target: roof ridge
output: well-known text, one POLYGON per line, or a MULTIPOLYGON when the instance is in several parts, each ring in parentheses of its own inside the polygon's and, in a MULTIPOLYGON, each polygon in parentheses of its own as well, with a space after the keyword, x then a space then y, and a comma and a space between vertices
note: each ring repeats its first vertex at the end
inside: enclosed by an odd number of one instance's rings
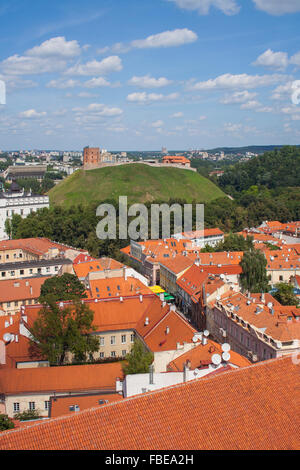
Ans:
POLYGON ((242 373, 246 370, 250 368, 258 367, 263 367, 267 364, 275 362, 283 361, 292 356, 292 354, 287 354, 287 355, 277 358, 270 359, 266 361, 262 361, 255 364, 239 368, 228 370, 224 372, 224 374, 219 374, 211 375, 207 377, 201 377, 185 382, 162 388, 141 394, 135 395, 116 402, 112 402, 104 405, 100 407, 95 407, 83 410, 78 412, 74 415, 66 415, 55 418, 50 418, 46 421, 39 421, 38 423, 25 427, 4 431, 0 434, 0 441, 1 439, 1 435, 8 435, 12 433, 18 433, 18 432, 32 429, 33 427, 40 426, 53 421, 72 420, 76 416, 86 413, 90 413, 93 411, 100 412, 100 410, 105 409, 111 406, 121 406, 119 404, 134 400, 146 398, 152 395, 159 394, 168 390, 177 389, 181 387, 189 385, 200 381, 204 383, 213 380, 220 380, 225 373, 227 374, 242 373))

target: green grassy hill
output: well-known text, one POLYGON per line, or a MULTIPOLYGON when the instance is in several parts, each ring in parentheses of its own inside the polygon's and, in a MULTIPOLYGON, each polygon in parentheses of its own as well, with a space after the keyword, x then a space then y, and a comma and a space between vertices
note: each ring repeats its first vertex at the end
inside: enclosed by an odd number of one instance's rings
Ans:
POLYGON ((119 196, 128 196, 128 203, 133 203, 162 200, 167 201, 172 198, 184 200, 188 202, 208 202, 219 197, 225 197, 224 193, 210 181, 199 174, 191 171, 172 168, 162 168, 139 164, 131 164, 86 171, 79 170, 64 180, 49 191, 51 205, 62 205, 66 207, 79 204, 87 204, 93 202, 100 202, 110 198, 118 202, 119 196))

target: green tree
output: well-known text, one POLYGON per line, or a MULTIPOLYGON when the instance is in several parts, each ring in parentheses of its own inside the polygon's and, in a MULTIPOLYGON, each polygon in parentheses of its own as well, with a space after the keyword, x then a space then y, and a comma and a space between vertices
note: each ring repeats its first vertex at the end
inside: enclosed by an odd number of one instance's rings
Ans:
POLYGON ((42 286, 40 295, 39 300, 42 303, 49 301, 62 301, 82 299, 87 297, 85 293, 85 287, 79 280, 75 275, 69 273, 65 273, 61 276, 55 276, 46 280, 42 286))
POLYGON ((149 367, 152 363, 154 358, 153 354, 145 349, 141 342, 136 340, 130 352, 126 357, 126 362, 123 363, 122 368, 125 375, 132 374, 146 373, 149 371, 149 367))
POLYGON ((14 416, 14 418, 20 421, 26 421, 31 420, 38 419, 42 417, 39 411, 40 410, 25 410, 25 411, 17 413, 14 416))
POLYGON ((0 431, 8 430, 9 429, 13 429, 15 426, 13 422, 8 416, 9 415, 4 414, 0 414, 0 431))
POLYGON ((245 252, 243 258, 240 263, 243 271, 241 275, 241 284, 243 289, 252 292, 267 292, 269 289, 267 272, 266 269, 267 261, 263 253, 258 250, 250 250, 252 251, 245 252))
POLYGON ((30 330, 32 337, 30 344, 30 352, 32 356, 47 358, 52 365, 63 365, 67 357, 67 353, 71 353, 77 362, 84 362, 89 358, 91 354, 99 350, 99 342, 97 337, 91 334, 96 329, 93 325, 94 314, 87 304, 77 300, 72 305, 62 306, 52 301, 48 305, 45 303, 39 312, 38 317, 30 330))
POLYGON ((277 292, 273 294, 273 297, 277 300, 283 305, 297 306, 299 304, 299 300, 298 299, 295 295, 293 291, 294 290, 293 285, 284 283, 279 283, 274 286, 277 290, 277 292))

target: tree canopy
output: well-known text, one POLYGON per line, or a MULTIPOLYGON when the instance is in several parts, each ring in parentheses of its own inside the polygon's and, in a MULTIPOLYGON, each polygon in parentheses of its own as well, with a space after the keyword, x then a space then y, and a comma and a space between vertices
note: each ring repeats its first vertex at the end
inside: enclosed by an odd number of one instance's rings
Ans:
POLYGON ((32 337, 30 347, 31 355, 35 357, 47 358, 52 365, 63 365, 69 352, 73 356, 74 360, 78 362, 87 360, 91 354, 98 351, 99 347, 99 342, 97 337, 91 334, 96 329, 93 325, 93 320, 94 314, 87 304, 77 300, 71 305, 62 307, 61 305, 51 301, 49 305, 45 304, 39 312, 38 317, 30 330, 32 337))
POLYGON ((136 340, 134 343, 132 348, 130 352, 126 357, 126 362, 124 362, 122 368, 125 375, 132 374, 146 373, 149 371, 149 367, 152 363, 154 358, 152 353, 145 350, 145 349, 141 342, 136 340))
POLYGON ((75 275, 69 273, 65 273, 61 276, 55 276, 46 280, 42 286, 40 295, 39 300, 41 303, 46 302, 50 300, 55 301, 65 301, 77 299, 82 299, 87 297, 85 293, 85 287, 79 280, 75 275))
POLYGON ((276 290, 278 291, 273 294, 273 297, 277 300, 283 305, 297 306, 299 303, 299 301, 293 291, 294 289, 293 285, 284 283, 279 283, 275 285, 276 290))
POLYGON ((269 288, 269 283, 266 269, 267 261, 265 257, 261 251, 257 250, 250 250, 252 251, 245 252, 243 258, 240 263, 243 271, 241 275, 241 284, 243 289, 252 292, 268 292, 269 288))
POLYGON ((8 430, 9 429, 13 429, 15 426, 13 422, 8 416, 9 415, 4 414, 0 414, 0 431, 8 430))

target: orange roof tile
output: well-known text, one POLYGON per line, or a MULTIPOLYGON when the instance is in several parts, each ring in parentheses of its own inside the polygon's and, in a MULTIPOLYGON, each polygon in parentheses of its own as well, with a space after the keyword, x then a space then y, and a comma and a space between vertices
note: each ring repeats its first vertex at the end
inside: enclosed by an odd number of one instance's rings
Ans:
POLYGON ((73 366, 49 367, 22 369, 2 369, 0 379, 0 388, 2 393, 9 394, 47 392, 61 392, 93 390, 104 390, 106 389, 115 390, 115 382, 117 377, 122 377, 122 369, 120 361, 112 363, 97 364, 73 366))
POLYGON ((102 393, 100 394, 86 394, 78 396, 79 395, 65 396, 58 396, 50 398, 50 417, 53 418, 61 416, 71 415, 75 412, 70 410, 70 406, 78 405, 81 411, 86 409, 103 406, 107 404, 106 402, 111 403, 123 400, 123 396, 117 393, 102 393), (99 403, 100 400, 106 403, 99 403))
POLYGON ((82 263, 78 263, 73 265, 74 271, 78 278, 85 278, 89 273, 94 272, 107 270, 118 269, 123 267, 124 265, 113 259, 102 257, 104 258, 97 259, 93 261, 84 262, 82 263))
POLYGON ((178 274, 182 272, 186 269, 193 265, 194 261, 187 256, 177 255, 179 256, 173 257, 175 258, 165 259, 166 260, 160 262, 160 266, 161 265, 166 268, 170 271, 175 274, 178 274))
MULTIPOLYGON (((213 354, 217 354, 222 355, 222 346, 209 338, 206 345, 196 343, 194 348, 178 357, 174 360, 169 363, 166 370, 173 371, 183 371, 184 364, 188 361, 190 362, 190 369, 195 370, 193 369, 204 367, 212 363, 211 359, 213 354)), ((230 359, 228 362, 239 367, 245 367, 251 365, 251 362, 249 361, 243 356, 231 350, 230 353, 230 359)))
MULTIPOLYGON (((46 238, 28 238, 24 239, 8 240, 0 241, 0 251, 7 250, 17 249, 21 249, 37 254, 41 256, 47 254, 49 250, 54 249, 58 249, 61 253, 69 249, 69 247, 65 245, 54 242, 46 238)), ((78 251, 84 251, 79 249, 78 249, 78 251)))
POLYGON ((34 277, 26 278, 11 280, 7 280, 1 281, 0 296, 0 303, 7 302, 18 301, 30 299, 37 299, 40 295, 41 287, 48 278, 49 280, 49 276, 44 276, 42 277, 34 277))
POLYGON ((125 281, 124 277, 113 277, 115 278, 110 278, 94 280, 90 280, 89 284, 91 288, 87 291, 89 298, 104 298, 126 296, 130 296, 140 294, 151 294, 152 292, 149 288, 143 284, 140 280, 132 277, 128 277, 125 281))
POLYGON ((47 420, 32 426, 0 433, 0 449, 5 450, 165 450, 262 450, 299 449, 300 445, 300 365, 296 365, 288 355, 287 357, 266 361, 244 368, 240 368, 130 398, 101 407, 78 412, 74 415, 47 420))

